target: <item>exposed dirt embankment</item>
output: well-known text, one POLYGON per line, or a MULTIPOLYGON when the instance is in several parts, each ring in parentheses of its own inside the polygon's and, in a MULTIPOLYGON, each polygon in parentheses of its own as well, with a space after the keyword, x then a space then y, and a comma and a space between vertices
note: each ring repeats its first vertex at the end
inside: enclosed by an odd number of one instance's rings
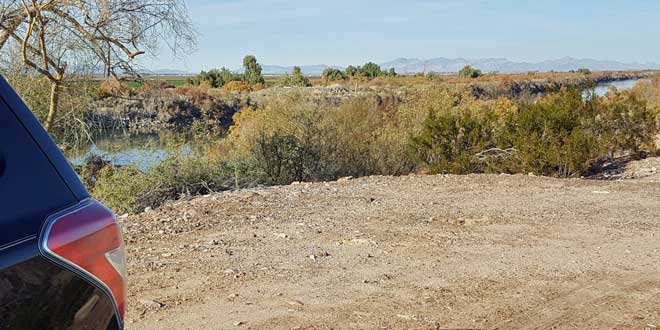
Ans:
POLYGON ((660 324, 660 173, 647 173, 660 161, 651 158, 630 168, 637 179, 615 181, 567 180, 517 175, 371 177, 327 183, 302 184, 225 193, 174 203, 156 210, 122 220, 128 245, 130 281, 128 323, 129 329, 433 329, 463 328, 486 329, 644 329, 647 324, 660 324))
POLYGON ((130 97, 108 97, 91 103, 86 118, 91 127, 99 129, 140 129, 189 128, 194 121, 199 120, 206 121, 210 120, 215 121, 224 126, 228 126, 233 115, 249 103, 249 98, 243 99, 237 96, 231 97, 212 97, 205 94, 203 99, 197 99, 193 97, 166 92, 135 95, 130 97))
POLYGON ((516 98, 533 96, 547 93, 556 92, 564 88, 576 87, 582 89, 586 89, 600 84, 604 84, 618 81, 633 80, 648 78, 649 74, 642 72, 619 72, 617 73, 600 73, 560 79, 535 79, 533 75, 528 79, 511 79, 496 81, 489 81, 477 82, 470 85, 473 95, 480 98, 495 98, 503 96, 511 98, 516 98))

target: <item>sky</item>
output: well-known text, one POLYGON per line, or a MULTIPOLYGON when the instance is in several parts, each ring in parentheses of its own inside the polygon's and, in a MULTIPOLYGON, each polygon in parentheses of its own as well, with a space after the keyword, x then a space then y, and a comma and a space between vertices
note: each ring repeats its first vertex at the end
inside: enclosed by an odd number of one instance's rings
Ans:
POLYGON ((153 69, 177 69, 195 72, 205 69, 227 67, 232 69, 240 67, 243 55, 254 54, 260 63, 292 66, 318 64, 337 65, 360 64, 370 61, 379 63, 403 57, 427 59, 437 57, 490 58, 494 57, 520 61, 539 61, 567 56, 629 62, 660 62, 660 1, 656 0, 344 0, 318 1, 314 0, 187 0, 186 4, 195 29, 199 33, 197 50, 175 56, 165 49, 151 57, 143 59, 143 65, 153 69))

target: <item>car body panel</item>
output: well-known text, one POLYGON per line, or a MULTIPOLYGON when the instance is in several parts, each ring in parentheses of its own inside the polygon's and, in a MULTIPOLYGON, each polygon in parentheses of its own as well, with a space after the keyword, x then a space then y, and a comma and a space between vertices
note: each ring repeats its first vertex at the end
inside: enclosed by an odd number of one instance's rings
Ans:
POLYGON ((104 287, 90 277, 47 256, 40 248, 39 238, 48 220, 58 213, 71 208, 89 198, 89 194, 80 180, 50 137, 24 103, 0 75, 0 329, 120 329, 121 325, 116 316, 116 306, 104 287))

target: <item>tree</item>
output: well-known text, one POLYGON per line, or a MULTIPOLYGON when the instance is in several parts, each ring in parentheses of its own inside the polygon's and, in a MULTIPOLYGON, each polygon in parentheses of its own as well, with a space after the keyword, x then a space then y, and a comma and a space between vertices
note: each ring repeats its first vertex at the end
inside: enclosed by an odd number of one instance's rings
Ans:
POLYGON ((577 73, 583 74, 584 75, 588 75, 592 73, 590 69, 586 68, 581 68, 577 70, 577 73))
POLYGON ((472 68, 469 64, 459 71, 459 76, 463 78, 477 78, 483 75, 482 71, 477 69, 472 68))
POLYGON ((135 59, 141 55, 155 52, 163 41, 176 55, 182 50, 188 51, 195 46, 196 35, 194 31, 183 0, 126 0, 120 1, 98 0, 70 0, 66 1, 48 0, 4 0, 0 5, 0 50, 6 53, 12 47, 20 49, 20 56, 24 66, 48 79, 51 86, 48 114, 44 123, 47 130, 51 128, 58 114, 60 95, 68 73, 82 65, 84 61, 94 61, 101 64, 105 76, 117 79, 119 74, 137 75, 135 59))
POLYGON ((300 68, 301 67, 294 66, 291 76, 285 75, 280 82, 281 85, 286 86, 290 86, 307 87, 311 86, 309 79, 305 77, 300 68))
POLYGON ((390 77, 396 77, 397 75, 396 70, 395 72, 395 68, 390 68, 387 74, 390 77))
POLYGON ((262 67, 257 61, 256 57, 252 55, 248 55, 243 58, 244 74, 244 81, 247 83, 252 85, 257 84, 263 84, 265 81, 262 75, 262 67))
POLYGON ((382 75, 382 71, 379 65, 376 64, 372 62, 368 62, 362 66, 359 71, 360 71, 362 75, 369 79, 372 79, 382 75))
POLYGON ((357 76, 359 69, 351 65, 350 65, 345 69, 346 77, 351 78, 353 78, 357 76))
POLYGON ((302 72, 300 67, 295 66, 293 69, 292 76, 292 82, 294 86, 298 86, 305 87, 311 86, 311 84, 308 78, 304 76, 302 72))
POLYGON ((325 68, 322 74, 322 80, 326 83, 330 82, 331 81, 336 81, 345 80, 346 78, 343 72, 340 70, 332 68, 325 68))
POLYGON ((196 77, 189 79, 189 83, 196 86, 203 85, 213 88, 219 88, 232 81, 240 80, 240 77, 234 74, 230 71, 224 67, 219 70, 217 69, 213 69, 207 72, 203 71, 196 77))

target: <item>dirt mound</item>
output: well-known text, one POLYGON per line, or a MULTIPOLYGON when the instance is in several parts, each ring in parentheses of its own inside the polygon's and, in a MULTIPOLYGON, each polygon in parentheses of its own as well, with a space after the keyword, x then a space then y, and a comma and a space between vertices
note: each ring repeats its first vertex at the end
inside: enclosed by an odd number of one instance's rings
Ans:
POLYGON ((128 245, 130 285, 127 321, 130 329, 437 329, 458 328, 495 329, 642 329, 648 324, 660 324, 660 244, 660 181, 648 180, 601 181, 572 179, 565 180, 517 175, 371 177, 327 183, 303 184, 223 193, 170 204, 156 210, 122 220, 128 245))

